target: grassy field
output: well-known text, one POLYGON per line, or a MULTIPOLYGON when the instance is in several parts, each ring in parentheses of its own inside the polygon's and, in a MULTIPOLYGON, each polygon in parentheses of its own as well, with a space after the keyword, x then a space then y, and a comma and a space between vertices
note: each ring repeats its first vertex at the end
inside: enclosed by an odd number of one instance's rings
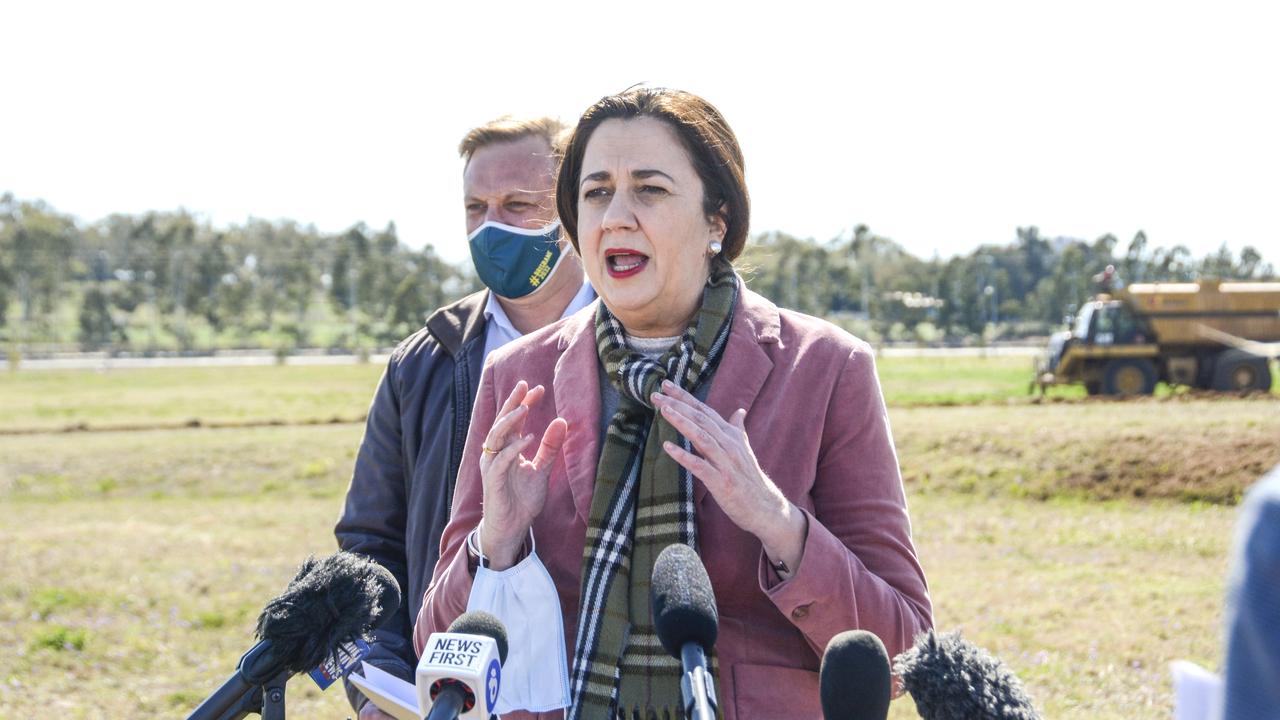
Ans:
MULTIPOLYGON (((1185 657, 1215 669, 1220 661, 1222 602, 1235 498, 1267 466, 1280 462, 1280 405, 1271 400, 1175 398, 1126 402, 1031 403, 1013 393, 1011 362, 972 359, 950 364, 891 358, 880 365, 912 511, 916 541, 931 586, 939 628, 955 629, 1001 656, 1023 678, 1047 718, 1165 718, 1171 710, 1167 662, 1185 657), (936 398, 975 397, 981 404, 950 406, 936 398)), ((261 605, 280 592, 306 554, 327 554, 362 427, 357 423, 0 435, 0 637, 11 649, 0 661, 0 718, 183 716, 225 679, 246 647, 261 605)), ((0 428, 120 425, 192 418, 185 408, 202 407, 201 421, 317 420, 363 414, 381 368, 357 365, 349 368, 270 368, 87 373, 17 372, 0 377, 0 428)), ((289 712, 296 717, 346 717, 349 713, 339 689, 321 694, 308 678, 290 682, 289 712)), ((909 700, 894 703, 894 719, 916 717, 909 700)))
MULTIPOLYGON (((1024 682, 1046 718, 1168 718, 1172 712, 1168 662, 1182 658, 1216 669, 1220 661, 1221 610, 1233 512, 1221 506, 1159 502, 1003 501, 950 494, 909 495, 915 537, 935 605, 935 625, 941 629, 961 629, 967 638, 1001 657, 1024 682)), ((893 719, 917 718, 910 700, 894 703, 893 719)))
MULTIPOLYGON (((178 427, 189 424, 290 423, 362 419, 383 366, 374 363, 332 367, 282 366, 134 369, 0 372, 0 434, 30 431, 178 427)), ((879 362, 886 399, 893 405, 955 405, 973 403, 1026 403, 1029 365, 1025 358, 891 358, 879 362)), ((1056 396, 1075 397, 1082 393, 1067 389, 1054 391, 1056 396)))
MULTIPOLYGON (((980 403, 1030 402, 1029 384, 1033 374, 1032 359, 1027 357, 992 357, 984 358, 962 357, 882 357, 877 359, 877 368, 887 403, 900 406, 915 405, 962 405, 980 403)), ((1053 397, 1079 398, 1085 395, 1082 388, 1053 388, 1053 397)))
MULTIPOLYGON (((341 500, 340 486, 327 492, 286 490, 233 497, 177 497, 14 501, 0 523, 5 575, 0 582, 0 614, 10 651, 0 663, 0 717, 116 718, 182 716, 224 680, 248 645, 254 621, 264 602, 281 590, 304 555, 332 551, 330 529, 341 500)), ((1048 718, 1167 718, 1169 698, 1167 662, 1182 657, 1216 667, 1225 555, 1233 513, 1227 508, 1207 505, 1002 501, 948 494, 911 497, 917 544, 934 593, 938 626, 962 629, 967 637, 1003 657, 1024 680, 1048 718)), ((290 682, 290 710, 297 717, 346 717, 345 700, 334 688, 322 695, 307 678, 290 682)), ((895 704, 895 718, 915 717, 908 701, 895 704)))
MULTIPOLYGON (((373 388, 384 369, 380 363, 340 366, 280 366, 90 370, 74 371, 0 371, 0 434, 26 431, 176 427, 189 424, 228 425, 247 423, 319 423, 362 419, 367 410, 373 388)), ((1032 367, 1027 357, 931 357, 927 358, 880 358, 877 363, 885 399, 891 406, 1030 405, 1042 402, 1027 392, 1032 367)), ((1084 398, 1083 387, 1051 388, 1047 401, 1076 401, 1084 398)), ((1280 398, 1280 367, 1273 394, 1280 398)), ((1157 397, 1169 397, 1169 390, 1161 385, 1157 397)))
POLYGON ((178 426, 194 421, 215 423, 327 421, 331 419, 350 420, 362 418, 368 409, 373 389, 384 367, 377 364, 361 364, 344 366, 280 366, 131 369, 100 371, 20 371, 0 373, 0 432, 24 429, 117 428, 124 426, 178 426))

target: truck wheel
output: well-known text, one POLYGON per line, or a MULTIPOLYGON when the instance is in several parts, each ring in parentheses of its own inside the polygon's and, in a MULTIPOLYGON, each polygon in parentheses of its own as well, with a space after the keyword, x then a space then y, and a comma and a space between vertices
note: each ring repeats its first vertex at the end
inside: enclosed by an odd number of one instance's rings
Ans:
POLYGON ((1085 384, 1087 395, 1092 396, 1100 395, 1102 391, 1101 383, 1097 381, 1086 381, 1085 384))
POLYGON ((1154 390, 1156 382, 1156 370, 1150 361, 1142 358, 1123 358, 1110 361, 1105 368, 1102 391, 1108 395, 1123 396, 1150 395, 1154 390))
POLYGON ((1266 358, 1255 355, 1239 349, 1230 349, 1219 354, 1214 364, 1212 386, 1214 390, 1229 392, 1250 391, 1254 390, 1267 391, 1271 388, 1272 379, 1266 358))

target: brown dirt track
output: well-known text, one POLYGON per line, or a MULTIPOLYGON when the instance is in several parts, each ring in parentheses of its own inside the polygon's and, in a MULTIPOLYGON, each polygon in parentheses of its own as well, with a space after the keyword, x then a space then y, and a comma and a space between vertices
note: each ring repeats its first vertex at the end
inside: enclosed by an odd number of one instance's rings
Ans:
POLYGON ((1122 401, 1099 401, 1024 405, 890 410, 906 481, 917 490, 946 489, 989 494, 1005 492, 1040 499, 1063 495, 1093 499, 1154 498, 1234 504, 1254 481, 1280 463, 1280 404, 1272 396, 1212 397, 1178 395, 1165 398, 1122 401))

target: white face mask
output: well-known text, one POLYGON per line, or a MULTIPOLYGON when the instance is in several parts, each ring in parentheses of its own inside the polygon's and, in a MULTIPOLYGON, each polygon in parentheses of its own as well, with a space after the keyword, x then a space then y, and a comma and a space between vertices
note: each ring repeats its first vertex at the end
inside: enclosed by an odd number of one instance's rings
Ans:
POLYGON ((532 549, 528 556, 513 567, 503 571, 492 571, 482 566, 477 569, 466 610, 482 610, 491 613, 501 620, 507 632, 508 650, 506 660, 502 667, 502 681, 495 712, 502 714, 517 710, 545 712, 568 707, 570 698, 563 618, 555 583, 532 549))

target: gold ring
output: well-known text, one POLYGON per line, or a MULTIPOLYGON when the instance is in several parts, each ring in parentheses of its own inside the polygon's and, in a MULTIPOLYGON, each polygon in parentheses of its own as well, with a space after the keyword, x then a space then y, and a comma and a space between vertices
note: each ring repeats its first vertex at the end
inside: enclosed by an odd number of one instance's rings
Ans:
POLYGON ((490 448, 485 445, 482 445, 482 452, 487 455, 495 455, 499 453, 499 451, 490 448))

